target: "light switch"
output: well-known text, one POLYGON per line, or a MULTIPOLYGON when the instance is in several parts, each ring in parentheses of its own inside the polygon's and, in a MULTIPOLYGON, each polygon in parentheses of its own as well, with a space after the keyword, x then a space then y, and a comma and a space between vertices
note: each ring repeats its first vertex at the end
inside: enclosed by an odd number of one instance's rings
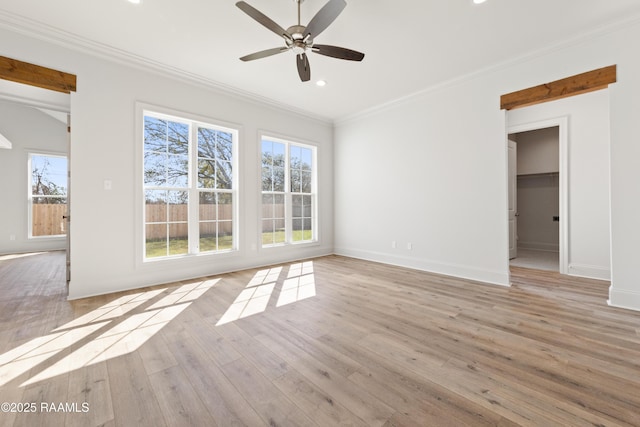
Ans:
POLYGON ((112 181, 110 180, 104 180, 104 190, 112 190, 112 181))

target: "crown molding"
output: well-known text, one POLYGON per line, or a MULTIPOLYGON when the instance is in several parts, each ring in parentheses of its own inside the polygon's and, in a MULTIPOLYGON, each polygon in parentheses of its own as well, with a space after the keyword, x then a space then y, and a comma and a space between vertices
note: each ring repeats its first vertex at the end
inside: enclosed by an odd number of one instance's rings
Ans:
POLYGON ((0 10, 0 27, 13 32, 60 46, 68 49, 122 65, 170 78, 216 92, 222 95, 231 96, 256 105, 265 106, 312 120, 325 125, 333 125, 333 119, 306 111, 302 111, 298 108, 231 86, 185 70, 162 63, 116 48, 81 37, 75 34, 58 29, 47 24, 30 19, 23 16, 0 10))
POLYGON ((337 119, 333 119, 300 109, 199 75, 100 43, 92 41, 23 16, 0 10, 0 27, 23 35, 41 40, 95 57, 184 82, 224 95, 231 96, 256 105, 265 106, 315 121, 324 125, 337 126, 362 119, 407 103, 416 98, 435 91, 456 86, 502 69, 517 65, 562 49, 630 27, 640 24, 640 15, 633 15, 622 20, 600 26, 554 44, 477 70, 466 74, 449 79, 403 96, 337 119))
POLYGON ((537 50, 531 51, 518 56, 477 70, 439 83, 398 98, 377 105, 333 121, 335 127, 357 121, 376 114, 389 110, 407 103, 418 97, 440 90, 456 86, 506 68, 512 67, 569 47, 578 45, 590 40, 632 27, 640 24, 640 15, 633 15, 624 19, 603 25, 537 50))

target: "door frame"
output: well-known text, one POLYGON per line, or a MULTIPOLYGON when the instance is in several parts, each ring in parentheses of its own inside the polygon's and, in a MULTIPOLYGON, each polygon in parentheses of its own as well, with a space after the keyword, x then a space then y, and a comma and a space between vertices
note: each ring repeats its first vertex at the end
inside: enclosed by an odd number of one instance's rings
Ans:
MULTIPOLYGON (((564 116, 512 126, 508 125, 508 114, 506 114, 506 133, 505 140, 508 141, 508 135, 510 134, 555 127, 559 127, 559 214, 560 218, 559 225, 559 270, 560 274, 568 274, 568 267, 570 250, 569 243, 569 205, 568 201, 569 193, 569 182, 568 178, 569 170, 569 156, 568 145, 569 140, 568 129, 569 116, 564 116)), ((507 170, 509 160, 507 155, 507 170)))
POLYGON ((509 233, 509 260, 517 258, 518 228, 517 189, 517 142, 510 139, 507 140, 508 148, 508 211, 509 233), (510 225, 513 221, 513 227, 510 225))

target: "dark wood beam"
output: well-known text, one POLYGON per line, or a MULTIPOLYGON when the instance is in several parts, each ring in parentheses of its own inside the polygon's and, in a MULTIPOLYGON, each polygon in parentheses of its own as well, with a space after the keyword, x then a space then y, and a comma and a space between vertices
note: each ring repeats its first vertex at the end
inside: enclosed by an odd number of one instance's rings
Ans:
POLYGON ((606 88, 608 85, 617 81, 617 71, 616 64, 563 79, 518 91, 502 95, 500 101, 501 109, 509 110, 564 98, 597 90, 606 88))
POLYGON ((0 78, 11 81, 65 93, 76 92, 76 75, 24 62, 6 57, 0 56, 0 78))

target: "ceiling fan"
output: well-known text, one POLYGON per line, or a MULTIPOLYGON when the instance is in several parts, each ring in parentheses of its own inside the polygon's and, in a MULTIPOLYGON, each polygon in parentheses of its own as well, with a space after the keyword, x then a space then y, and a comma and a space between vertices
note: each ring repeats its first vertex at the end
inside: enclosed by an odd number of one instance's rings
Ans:
POLYGON ((362 61, 364 54, 353 50, 335 46, 315 44, 313 40, 334 21, 346 6, 346 2, 342 0, 331 0, 323 6, 311 20, 306 27, 300 24, 300 6, 305 0, 294 0, 298 5, 298 24, 290 27, 286 30, 262 13, 244 1, 237 2, 236 6, 265 27, 283 38, 285 43, 284 47, 278 47, 257 52, 241 57, 241 61, 250 61, 274 55, 288 51, 293 51, 296 55, 297 70, 301 80, 305 82, 310 80, 310 68, 307 51, 340 59, 355 61, 362 61))

